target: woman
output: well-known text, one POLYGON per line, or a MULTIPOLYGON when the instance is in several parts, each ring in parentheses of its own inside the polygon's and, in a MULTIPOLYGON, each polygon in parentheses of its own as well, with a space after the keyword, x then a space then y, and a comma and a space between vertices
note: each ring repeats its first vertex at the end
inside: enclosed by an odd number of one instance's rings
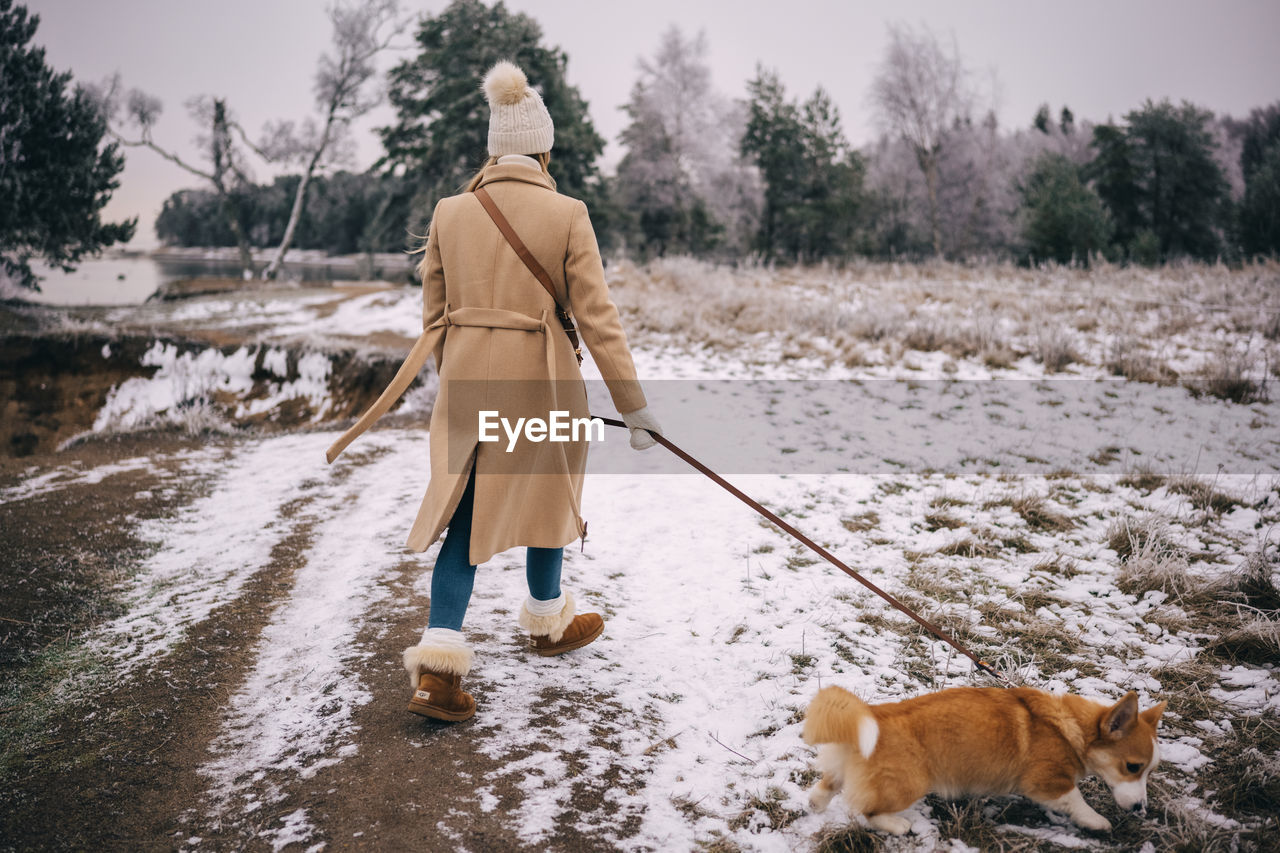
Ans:
POLYGON ((574 346, 557 317, 557 305, 571 312, 631 435, 631 447, 642 450, 655 444, 646 431, 662 432, 647 408, 615 304, 610 299, 600 256, 585 204, 557 193, 548 169, 554 129, 549 113, 519 67, 501 61, 485 76, 484 87, 491 111, 487 162, 462 194, 440 200, 435 209, 419 270, 424 289, 424 331, 395 378, 368 412, 328 451, 329 462, 397 400, 433 353, 441 385, 431 418, 430 483, 407 543, 412 550, 425 551, 448 528, 432 576, 429 623, 418 644, 405 649, 403 659, 414 689, 409 711, 437 719, 460 722, 473 716, 476 702, 459 684, 471 668, 473 653, 461 630, 477 566, 507 548, 525 545, 529 593, 517 621, 530 632, 530 649, 543 656, 558 655, 589 644, 601 634, 604 621, 595 613, 577 614, 573 596, 559 587, 563 546, 587 534, 579 511, 587 443, 519 440, 510 449, 505 434, 498 443, 482 439, 481 418, 549 417, 551 412, 568 412, 571 419, 588 416, 586 396, 574 346), (517 244, 524 244, 533 261, 522 260, 517 244))

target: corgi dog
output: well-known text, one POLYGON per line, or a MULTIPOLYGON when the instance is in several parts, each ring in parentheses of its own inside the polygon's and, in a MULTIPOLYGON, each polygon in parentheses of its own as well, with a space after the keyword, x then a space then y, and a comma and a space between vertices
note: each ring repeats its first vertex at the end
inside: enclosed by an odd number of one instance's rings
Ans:
POLYGON ((1056 695, 1030 688, 953 688, 895 703, 868 705, 846 689, 834 686, 821 689, 807 709, 801 736, 808 745, 820 745, 818 763, 822 776, 809 794, 812 809, 821 812, 842 788, 851 812, 864 815, 872 828, 894 834, 907 833, 911 823, 899 813, 930 792, 946 797, 1021 794, 1093 831, 1109 831, 1112 825, 1087 804, 1076 785, 1081 778, 1095 773, 1107 783, 1119 807, 1132 811, 1146 808, 1146 780, 1160 758, 1156 730, 1166 702, 1139 712, 1137 693, 1130 692, 1112 706, 1069 695, 1056 695))

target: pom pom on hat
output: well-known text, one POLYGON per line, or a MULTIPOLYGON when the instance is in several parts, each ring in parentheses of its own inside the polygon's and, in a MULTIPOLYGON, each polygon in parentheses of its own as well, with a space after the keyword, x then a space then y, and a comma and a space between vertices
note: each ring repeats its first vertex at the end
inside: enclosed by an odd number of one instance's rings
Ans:
POLYGON ((525 99, 529 88, 526 74, 518 67, 509 61, 500 61, 484 76, 483 89, 491 107, 516 105, 525 99))
POLYGON ((516 65, 508 61, 499 61, 484 76, 483 89, 491 110, 488 138, 488 148, 490 155, 497 157, 509 154, 534 154, 550 151, 553 143, 554 131, 552 120, 536 89, 529 86, 525 73, 516 65))

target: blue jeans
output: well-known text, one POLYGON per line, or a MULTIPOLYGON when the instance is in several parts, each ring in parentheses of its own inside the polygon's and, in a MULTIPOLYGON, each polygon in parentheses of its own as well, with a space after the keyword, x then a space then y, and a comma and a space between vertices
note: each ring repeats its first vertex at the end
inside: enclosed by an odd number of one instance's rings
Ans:
MULTIPOLYGON (((433 571, 430 600, 429 628, 461 629, 472 592, 477 566, 468 563, 475 485, 475 469, 473 465, 470 477, 459 504, 451 520, 433 571)), ((551 600, 561 596, 560 583, 563 548, 548 548, 528 547, 526 555, 526 575, 530 596, 538 600, 551 600)))

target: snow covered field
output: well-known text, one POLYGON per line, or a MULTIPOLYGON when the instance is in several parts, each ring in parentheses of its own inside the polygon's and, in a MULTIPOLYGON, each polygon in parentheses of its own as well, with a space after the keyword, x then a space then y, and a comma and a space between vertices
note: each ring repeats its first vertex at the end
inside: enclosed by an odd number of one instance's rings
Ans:
MULTIPOLYGON (((832 357, 834 338, 814 339, 804 352, 763 330, 727 344, 692 341, 642 321, 635 337, 637 363, 669 438, 725 470, 734 483, 1026 685, 1111 699, 1137 689, 1143 705, 1170 700, 1149 817, 1121 816, 1102 786, 1086 786, 1086 798, 1118 827, 1110 838, 1083 831, 1011 797, 955 806, 930 798, 911 809, 912 835, 881 842, 854 827, 839 800, 822 816, 805 810, 812 752, 798 737, 804 708, 821 685, 839 683, 872 702, 897 700, 947 686, 991 683, 874 596, 659 448, 635 454, 617 429, 594 452, 583 507, 591 532, 584 549, 566 548, 565 586, 607 619, 603 638, 573 655, 547 660, 528 654, 514 617, 524 593, 523 553, 505 552, 480 570, 466 628, 478 651, 469 686, 480 704, 474 721, 447 728, 425 723, 380 731, 358 721, 372 706, 402 706, 409 694, 397 657, 425 622, 433 550, 413 556, 401 548, 424 488, 429 437, 422 428, 390 427, 366 435, 333 467, 322 461, 335 430, 236 439, 229 449, 188 452, 181 468, 208 487, 175 515, 141 522, 137 535, 154 546, 118 591, 121 612, 80 638, 110 680, 155 677, 223 607, 261 592, 256 580, 278 578, 237 683, 227 686, 192 784, 201 792, 181 817, 177 847, 220 850, 229 840, 283 851, 370 844, 376 825, 339 836, 332 816, 349 792, 313 783, 335 777, 376 792, 384 780, 357 775, 376 754, 406 750, 422 775, 447 778, 428 801, 396 804, 425 849, 481 849, 474 833, 478 820, 528 849, 714 850, 1165 849, 1176 843, 1251 847, 1269 818, 1261 806, 1280 783, 1280 684, 1275 603, 1263 599, 1279 580, 1280 403, 1231 402, 1172 385, 1097 380, 1111 372, 1078 341, 1075 367, 1064 375, 1027 356, 995 369, 977 355, 891 348, 875 360, 832 357), (1249 800, 1234 783, 1248 762, 1258 777, 1249 800), (464 741, 477 766, 453 759, 464 741), (706 429, 713 415, 729 432, 706 429)), ((308 328, 305 302, 270 308, 281 339, 321 329, 413 335, 413 291, 356 297, 308 328)), ((121 388, 104 409, 103 430, 162 412, 177 363, 158 350, 156 377, 121 388)), ((14 503, 138 467, 130 458, 95 470, 35 469, 0 495, 14 503)), ((232 317, 238 309, 212 301, 183 309, 232 317)), ((1176 356, 1189 365, 1213 358, 1190 342, 1176 356)), ((323 394, 322 369, 296 393, 323 394)), ((187 383, 201 368, 196 361, 180 366, 187 383)), ((66 700, 83 700, 74 684, 61 684, 66 700)), ((612 414, 593 388, 597 414, 612 414)))

